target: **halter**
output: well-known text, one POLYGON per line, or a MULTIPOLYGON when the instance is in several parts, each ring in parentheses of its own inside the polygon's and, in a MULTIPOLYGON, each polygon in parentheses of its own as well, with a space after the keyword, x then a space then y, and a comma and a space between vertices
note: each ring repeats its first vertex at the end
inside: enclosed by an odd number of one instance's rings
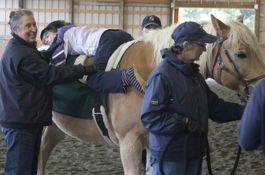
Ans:
MULTIPOLYGON (((223 85, 221 78, 223 70, 224 71, 230 74, 238 80, 244 88, 244 91, 245 95, 249 96, 250 93, 249 88, 251 84, 263 78, 265 78, 265 74, 259 75, 253 78, 249 79, 245 79, 240 72, 237 67, 235 63, 231 57, 228 51, 224 45, 223 46, 224 41, 228 39, 229 38, 220 38, 217 40, 218 46, 218 48, 216 56, 214 60, 214 64, 213 64, 210 77, 214 78, 214 79, 222 85, 223 85), (222 47, 226 56, 229 62, 232 66, 233 70, 228 69, 224 64, 223 61, 223 59, 220 53, 222 47), (217 68, 217 71, 215 71, 215 68, 217 68)), ((239 94, 239 95, 241 98, 242 101, 244 98, 243 96, 239 94)))

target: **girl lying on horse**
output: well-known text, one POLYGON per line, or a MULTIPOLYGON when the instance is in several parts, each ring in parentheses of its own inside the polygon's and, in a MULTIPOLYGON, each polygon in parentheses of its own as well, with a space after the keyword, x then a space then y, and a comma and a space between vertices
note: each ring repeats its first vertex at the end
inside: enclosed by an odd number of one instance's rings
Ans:
MULTIPOLYGON (((93 57, 93 64, 100 65, 104 69, 106 65, 108 60, 113 52, 122 44, 127 42, 133 40, 132 36, 124 31, 117 29, 95 28, 91 28, 86 26, 82 27, 76 27, 73 25, 60 20, 49 23, 47 27, 43 29, 40 36, 42 41, 44 45, 48 45, 51 47, 45 53, 51 58, 50 63, 56 66, 66 63, 66 59, 65 50, 66 48, 68 54, 77 55, 85 55, 93 57)), ((142 94, 144 93, 144 88, 141 82, 140 77, 136 77, 136 70, 134 66, 130 66, 124 70, 115 70, 106 72, 102 71, 94 74, 87 78, 87 84, 93 89, 97 91, 116 92, 121 92, 125 93, 128 86, 132 86, 138 91, 142 94)))

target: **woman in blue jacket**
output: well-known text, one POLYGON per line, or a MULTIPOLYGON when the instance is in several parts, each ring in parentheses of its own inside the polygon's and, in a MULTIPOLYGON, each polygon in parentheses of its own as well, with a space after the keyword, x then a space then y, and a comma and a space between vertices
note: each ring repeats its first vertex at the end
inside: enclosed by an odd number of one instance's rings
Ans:
POLYGON ((166 175, 186 174, 187 175, 200 175, 202 170, 202 159, 205 154, 205 142, 208 130, 208 118, 220 123, 227 122, 240 119, 243 111, 243 107, 237 104, 223 101, 214 93, 210 90, 201 74, 199 72, 199 66, 194 63, 206 49, 206 43, 212 43, 216 41, 218 37, 206 33, 200 25, 194 22, 186 22, 179 25, 172 34, 174 44, 171 48, 162 50, 161 52, 164 59, 152 73, 147 82, 146 92, 143 101, 141 111, 141 119, 143 124, 149 131, 149 148, 151 152, 151 163, 153 175, 160 175, 160 167, 166 175))

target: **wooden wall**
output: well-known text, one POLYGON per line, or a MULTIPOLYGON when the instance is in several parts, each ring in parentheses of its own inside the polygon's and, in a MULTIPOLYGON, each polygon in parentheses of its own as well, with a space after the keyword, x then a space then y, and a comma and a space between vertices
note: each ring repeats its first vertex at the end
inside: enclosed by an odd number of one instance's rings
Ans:
POLYGON ((40 31, 51 21, 59 19, 63 19, 78 26, 85 25, 96 27, 101 27, 120 28, 125 30, 130 33, 135 37, 137 37, 141 34, 140 31, 141 22, 146 15, 154 14, 160 17, 163 26, 167 26, 171 24, 174 19, 178 17, 177 13, 172 15, 172 12, 177 12, 178 7, 203 7, 226 8, 246 8, 255 9, 256 16, 255 21, 255 32, 262 47, 265 47, 265 0, 0 0, 0 55, 1 53, 1 48, 3 48, 10 37, 10 32, 8 24, 9 16, 10 11, 20 8, 26 8, 33 11, 40 31))
POLYGON ((163 26, 168 26, 171 22, 171 12, 169 0, 97 0, 0 0, 0 55, 2 53, 1 48, 4 48, 6 43, 10 37, 10 30, 7 24, 9 19, 9 13, 13 10, 20 8, 25 8, 33 11, 38 26, 39 32, 49 23, 55 20, 62 19, 72 23, 78 26, 87 25, 93 27, 119 28, 125 30, 130 33, 135 37, 141 36, 140 30, 141 22, 145 16, 153 14, 159 16, 161 19, 163 26))

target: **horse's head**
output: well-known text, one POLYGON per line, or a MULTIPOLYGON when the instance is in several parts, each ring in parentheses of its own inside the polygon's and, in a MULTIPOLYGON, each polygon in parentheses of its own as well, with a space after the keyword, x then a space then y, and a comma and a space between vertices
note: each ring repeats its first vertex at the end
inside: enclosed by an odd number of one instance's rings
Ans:
POLYGON ((265 67, 264 60, 261 54, 261 51, 256 38, 254 34, 243 23, 243 16, 239 17, 237 20, 229 22, 226 24, 216 18, 212 14, 211 19, 212 22, 204 26, 206 31, 213 34, 217 35, 220 39, 215 44, 207 46, 207 52, 203 54, 202 59, 206 58, 206 68, 202 72, 206 78, 209 77, 215 79, 219 83, 233 90, 237 91, 240 95, 245 96, 249 91, 250 86, 258 80, 265 77, 265 67))
MULTIPOLYGON (((246 96, 248 89, 254 83, 265 76, 265 61, 262 56, 261 51, 256 38, 252 31, 248 29, 248 27, 243 24, 243 16, 238 17, 237 20, 224 23, 212 15, 211 18, 211 22, 202 24, 204 28, 207 32, 217 36, 220 38, 215 44, 208 44, 207 47, 206 52, 203 53, 199 62, 201 73, 207 78, 214 78, 218 83, 238 92, 242 96, 246 96)), ((154 56, 148 56, 148 65, 155 63, 151 65, 157 65, 161 61, 160 50, 164 48, 169 48, 173 43, 171 36, 171 34, 176 27, 176 23, 161 30, 153 31, 149 35, 142 38, 145 42, 151 44, 154 52, 154 56), (154 60, 150 60, 151 57, 154 60)))

